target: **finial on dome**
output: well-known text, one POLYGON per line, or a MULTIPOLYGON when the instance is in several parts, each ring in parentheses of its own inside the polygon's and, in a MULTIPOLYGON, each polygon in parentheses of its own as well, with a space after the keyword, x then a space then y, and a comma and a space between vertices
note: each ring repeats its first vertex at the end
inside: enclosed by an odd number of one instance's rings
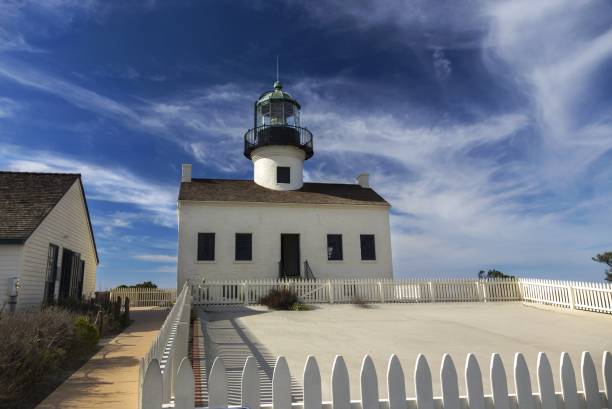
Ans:
POLYGON ((274 90, 278 91, 282 90, 282 85, 279 80, 275 81, 273 87, 274 85, 274 90))

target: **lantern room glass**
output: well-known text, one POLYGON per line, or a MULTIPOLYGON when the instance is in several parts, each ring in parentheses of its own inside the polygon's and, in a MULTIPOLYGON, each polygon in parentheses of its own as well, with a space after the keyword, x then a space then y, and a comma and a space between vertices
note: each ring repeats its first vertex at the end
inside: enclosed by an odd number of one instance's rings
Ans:
POLYGON ((295 104, 289 101, 283 100, 269 100, 258 104, 257 111, 257 126, 286 126, 299 127, 299 107, 295 104))

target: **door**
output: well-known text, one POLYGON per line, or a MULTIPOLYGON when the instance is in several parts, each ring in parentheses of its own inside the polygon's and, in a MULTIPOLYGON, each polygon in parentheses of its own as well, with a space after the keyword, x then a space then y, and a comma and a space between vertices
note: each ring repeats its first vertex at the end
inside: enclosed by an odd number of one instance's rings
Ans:
POLYGON ((80 254, 67 249, 63 249, 60 284, 59 295, 58 299, 65 299, 71 297, 76 298, 80 298, 78 293, 79 289, 79 279, 80 277, 79 272, 81 265, 80 254))
POLYGON ((70 295, 70 289, 71 279, 73 264, 73 257, 74 253, 70 250, 64 249, 62 255, 61 273, 60 282, 59 294, 58 299, 67 299, 70 295))
POLYGON ((300 277, 300 255, 299 234, 281 234, 281 277, 300 277))

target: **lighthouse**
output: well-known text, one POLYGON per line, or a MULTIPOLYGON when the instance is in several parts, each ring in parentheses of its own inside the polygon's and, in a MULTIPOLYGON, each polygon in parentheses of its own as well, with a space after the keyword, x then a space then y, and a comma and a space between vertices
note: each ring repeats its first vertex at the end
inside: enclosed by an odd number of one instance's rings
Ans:
POLYGON ((301 126, 300 119, 300 104, 288 93, 284 91, 281 83, 276 80, 272 90, 263 93, 254 104, 254 117, 253 128, 248 130, 244 136, 244 155, 252 161, 254 170, 254 182, 258 185, 268 189, 284 191, 289 190, 297 190, 303 187, 303 172, 304 162, 313 156, 313 134, 306 128, 301 126))
MULTIPOLYGON (((301 124, 300 103, 276 80, 272 89, 260 95, 254 103, 253 126, 244 133, 244 155, 252 164, 255 177, 248 179, 222 179, 193 177, 191 164, 183 165, 178 201, 178 260, 177 283, 180 288, 188 279, 195 283, 205 280, 296 279, 389 278, 393 276, 389 214, 391 205, 370 186, 368 173, 359 174, 354 183, 322 183, 303 180, 304 163, 313 156, 313 134, 301 124)), ((240 155, 239 151, 230 154, 240 155)))

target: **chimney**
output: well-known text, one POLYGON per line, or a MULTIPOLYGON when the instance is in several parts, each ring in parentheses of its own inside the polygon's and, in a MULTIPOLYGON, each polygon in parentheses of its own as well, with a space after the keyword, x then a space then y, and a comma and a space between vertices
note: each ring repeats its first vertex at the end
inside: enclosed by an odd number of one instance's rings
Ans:
POLYGON ((370 187, 369 180, 369 174, 367 173, 362 173, 357 176, 357 183, 363 188, 368 188, 370 187))
POLYGON ((182 171, 181 182, 191 182, 192 180, 192 164, 182 164, 182 171))

